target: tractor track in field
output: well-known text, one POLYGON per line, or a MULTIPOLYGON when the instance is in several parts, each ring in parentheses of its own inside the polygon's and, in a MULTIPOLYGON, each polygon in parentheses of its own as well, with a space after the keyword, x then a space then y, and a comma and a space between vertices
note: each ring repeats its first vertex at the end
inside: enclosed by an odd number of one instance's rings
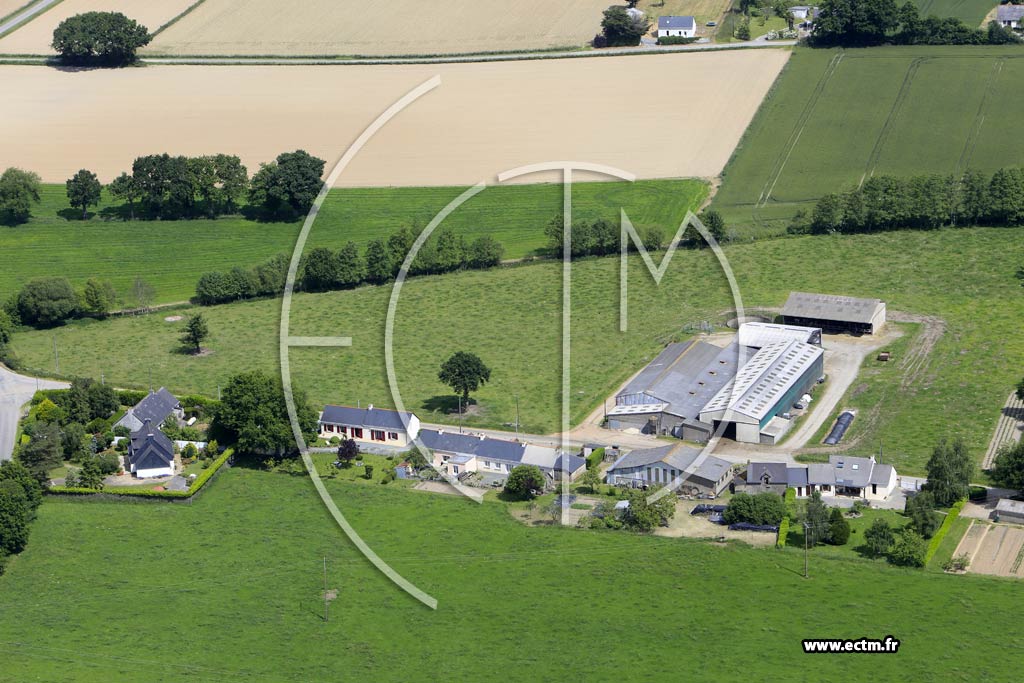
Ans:
POLYGON ((1024 418, 1024 402, 1017 398, 1016 392, 1012 392, 1008 397, 1002 409, 982 463, 982 470, 991 470, 996 455, 1002 446, 1019 440, 1021 436, 1018 426, 1024 418))
POLYGON ((845 55, 845 52, 839 52, 830 61, 823 72, 795 124, 793 129, 784 146, 784 153, 779 156, 768 177, 758 199, 755 203, 755 208, 765 206, 771 195, 789 159, 797 145, 823 91, 834 74, 845 55))
POLYGON ((858 188, 862 187, 867 178, 873 177, 882 152, 902 108, 920 65, 928 58, 919 57, 912 60, 909 65, 903 81, 886 119, 873 147, 866 164, 865 169, 858 184, 858 188))
POLYGON ((958 179, 969 166, 975 148, 983 127, 988 106, 996 86, 996 82, 1001 74, 1005 63, 1005 58, 995 59, 988 77, 986 87, 983 94, 973 123, 954 171, 954 177, 958 179))

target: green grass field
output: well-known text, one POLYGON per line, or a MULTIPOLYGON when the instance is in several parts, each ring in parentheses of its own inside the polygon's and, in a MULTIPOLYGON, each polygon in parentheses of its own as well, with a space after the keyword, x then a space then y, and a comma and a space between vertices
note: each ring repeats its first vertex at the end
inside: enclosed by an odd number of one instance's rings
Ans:
POLYGON ((725 171, 723 183, 713 203, 731 224, 752 235, 780 234, 798 210, 810 211, 821 194, 851 190, 873 174, 960 173, 970 168, 991 172, 1005 166, 1017 166, 1024 155, 1024 138, 1004 135, 1004 118, 1024 106, 1024 94, 1017 85, 1024 76, 1024 52, 1018 48, 970 47, 887 47, 864 50, 823 50, 797 49, 747 131, 725 171))
MULTIPOLYGON (((46 185, 30 223, 14 227, 0 225, 0 253, 14 255, 0 271, 0 300, 5 299, 27 280, 36 276, 65 275, 77 286, 93 275, 110 279, 125 298, 136 275, 144 278, 156 289, 156 303, 184 301, 193 295, 198 278, 205 271, 255 265, 276 253, 292 253, 301 223, 262 223, 235 216, 216 220, 144 221, 130 222, 100 219, 108 197, 95 212, 98 216, 83 222, 68 206, 64 186, 46 185)), ((464 188, 441 187, 437 188, 366 188, 331 191, 309 237, 308 247, 327 246, 337 248, 351 239, 362 246, 374 238, 385 237, 403 226, 424 226, 464 188)), ((443 223, 469 238, 488 233, 504 245, 506 259, 530 256, 547 245, 542 229, 561 209, 562 196, 560 184, 493 186, 466 203, 443 223)), ((617 220, 619 207, 625 208, 637 226, 659 226, 671 235, 690 209, 696 210, 707 195, 707 184, 696 180, 657 180, 628 183, 575 183, 574 201, 576 216, 603 215, 617 220)))
POLYGON ((306 478, 236 468, 223 473, 193 505, 111 503, 48 499, 42 507, 26 552, 12 561, 0 582, 0 649, 4 680, 132 681, 561 681, 567 678, 592 681, 709 681, 790 680, 859 682, 891 680, 1012 682, 1019 679, 1016 654, 1024 645, 1018 607, 1024 596, 1024 583, 970 575, 958 576, 813 556, 810 579, 802 579, 803 554, 688 540, 521 525, 497 501, 478 505, 457 497, 332 481, 326 484, 363 538, 400 573, 440 601, 435 612, 407 597, 369 566, 334 526, 306 478), (801 638, 881 638, 890 634, 903 641, 898 655, 806 657, 801 638), (323 557, 327 557, 327 587, 339 592, 323 622, 323 557))
MULTIPOLYGON (((915 383, 899 388, 898 363, 915 344, 910 338, 894 348, 896 362, 860 379, 851 390, 850 403, 872 399, 878 413, 863 437, 863 453, 874 453, 882 440, 887 461, 896 463, 902 473, 920 473, 938 437, 962 434, 976 457, 981 457, 1009 389, 1019 380, 1024 341, 1018 333, 1024 300, 1013 270, 1024 260, 1024 229, 954 229, 931 232, 902 232, 872 235, 803 237, 727 246, 726 251, 748 308, 782 305, 792 288, 881 297, 891 310, 938 316, 949 326, 925 360, 915 383)), ((396 314, 396 374, 406 405, 428 421, 454 422, 455 399, 436 377, 439 364, 456 349, 476 351, 492 369, 492 381, 475 395, 479 402, 466 424, 509 428, 515 420, 515 396, 519 397, 523 431, 548 433, 558 428, 560 412, 560 263, 545 262, 407 281, 396 314)), ((261 300, 201 309, 209 320, 211 355, 195 357, 178 352, 181 322, 166 323, 162 314, 77 323, 55 330, 16 333, 12 345, 26 366, 45 373, 54 371, 53 340, 56 336, 62 373, 92 376, 131 386, 165 385, 176 391, 217 395, 217 386, 242 369, 259 368, 277 375, 280 300, 261 300)), ((618 259, 592 259, 574 263, 571 420, 578 422, 671 340, 687 337, 684 326, 704 320, 723 320, 732 303, 724 278, 709 251, 677 253, 659 288, 634 260, 631 264, 629 332, 618 333, 618 259)), ((350 349, 291 349, 292 376, 315 403, 391 404, 383 361, 383 329, 390 287, 366 287, 351 291, 297 296, 292 306, 292 335, 351 335, 354 343, 350 349)))
POLYGON ((985 16, 998 4, 996 0, 914 0, 923 16, 934 15, 942 17, 953 17, 958 18, 970 25, 977 26, 981 24, 985 16))

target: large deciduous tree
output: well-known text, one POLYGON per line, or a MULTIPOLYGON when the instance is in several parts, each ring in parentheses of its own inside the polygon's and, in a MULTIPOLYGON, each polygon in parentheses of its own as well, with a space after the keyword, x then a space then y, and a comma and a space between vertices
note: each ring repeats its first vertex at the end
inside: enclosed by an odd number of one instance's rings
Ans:
POLYGON ((648 31, 651 25, 645 16, 635 16, 626 11, 623 6, 613 6, 605 10, 601 24, 603 34, 609 46, 634 46, 639 44, 640 40, 648 31))
POLYGON ((127 203, 129 208, 129 220, 135 220, 135 201, 140 198, 141 194, 138 185, 133 176, 123 171, 119 176, 114 179, 108 186, 108 190, 113 197, 127 203))
POLYGON ((993 482, 1000 486, 1018 490, 1024 490, 1024 441, 1020 441, 1004 446, 997 452, 990 475, 993 482))
POLYGON ((71 178, 66 181, 66 193, 71 207, 81 210, 83 220, 88 219, 88 207, 97 205, 100 201, 102 186, 96 174, 86 169, 81 169, 71 178))
MULTIPOLYGON (((211 429, 221 443, 234 442, 241 453, 281 455, 297 453, 297 447, 292 430, 283 389, 281 383, 258 370, 234 375, 222 393, 222 400, 215 412, 211 429)), ((316 436, 317 415, 308 403, 304 392, 294 388, 293 393, 295 410, 301 432, 307 441, 313 441, 316 436)))
POLYGON ((32 205, 40 201, 39 193, 41 180, 36 173, 12 167, 5 170, 0 177, 0 222, 7 224, 18 224, 26 222, 31 216, 32 205))
POLYGON ((491 371, 477 355, 468 352, 460 351, 455 353, 442 364, 438 376, 439 380, 450 387, 457 393, 461 395, 464 403, 468 405, 470 392, 477 391, 479 387, 487 383, 490 379, 491 371))
POLYGON ((251 203, 260 207, 269 217, 292 218, 306 214, 312 206, 322 186, 321 178, 326 161, 313 156, 302 150, 280 154, 274 162, 263 164, 258 172, 253 176, 248 197, 251 203))
POLYGON ((544 475, 540 468, 535 465, 518 465, 512 469, 505 483, 504 492, 510 496, 519 499, 531 499, 544 490, 546 482, 544 475))
POLYGON ((933 494, 936 504, 940 507, 947 507, 968 496, 971 479, 974 473, 974 463, 967 452, 965 444, 961 438, 956 438, 951 442, 944 439, 937 444, 926 466, 927 480, 923 488, 933 494))
POLYGON ((48 422, 39 424, 35 428, 28 444, 24 445, 18 453, 18 459, 29 471, 36 480, 41 483, 47 481, 49 471, 61 464, 63 452, 62 434, 58 425, 48 422))
POLYGON ((815 43, 825 45, 845 45, 850 46, 873 45, 883 42, 889 32, 893 31, 900 23, 900 13, 894 0, 822 0, 813 37, 815 43))
POLYGON ((804 528, 808 545, 812 546, 829 541, 831 530, 831 515, 828 508, 822 500, 821 493, 815 489, 807 503, 804 518, 804 528))
POLYGON ((83 289, 81 301, 83 312, 91 316, 104 317, 113 309, 117 301, 117 293, 110 281, 97 278, 89 278, 83 289))
POLYGON ((31 280, 23 286, 16 299, 18 315, 23 323, 44 327, 58 324, 75 315, 79 308, 78 297, 66 278, 60 277, 45 277, 31 280))
POLYGON ((151 36, 147 28, 119 12, 107 12, 91 11, 72 16, 62 21, 54 31, 52 45, 64 61, 71 63, 97 63, 113 66, 128 64, 135 60, 137 50, 150 42, 151 36))

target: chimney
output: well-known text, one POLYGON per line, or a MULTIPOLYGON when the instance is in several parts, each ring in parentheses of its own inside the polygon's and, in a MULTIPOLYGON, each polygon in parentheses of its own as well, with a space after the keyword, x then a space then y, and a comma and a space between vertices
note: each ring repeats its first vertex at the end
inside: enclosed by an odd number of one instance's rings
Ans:
POLYGON ((151 437, 154 435, 151 426, 151 419, 147 418, 144 422, 144 428, 147 434, 147 436, 151 437))
POLYGON ((372 403, 368 404, 368 410, 372 411, 374 407, 372 403))

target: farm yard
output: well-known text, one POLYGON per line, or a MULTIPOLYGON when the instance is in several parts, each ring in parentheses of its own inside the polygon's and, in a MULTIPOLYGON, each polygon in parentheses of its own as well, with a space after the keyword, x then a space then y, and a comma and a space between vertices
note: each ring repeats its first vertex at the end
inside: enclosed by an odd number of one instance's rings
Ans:
POLYGON ((810 580, 801 578, 802 554, 691 540, 520 524, 502 503, 487 500, 481 506, 453 496, 327 480, 326 485, 361 535, 397 571, 440 601, 433 612, 403 594, 368 564, 331 523, 307 479, 236 467, 224 472, 194 505, 134 504, 48 499, 40 509, 27 550, 11 562, 0 582, 0 640, 5 676, 14 680, 137 681, 338 680, 339 670, 352 680, 397 681, 424 680, 507 681, 521 676, 495 664, 494 643, 517 643, 529 680, 555 681, 568 670, 589 681, 666 681, 680 676, 680 660, 664 656, 665 642, 685 648, 687 661, 710 663, 686 667, 688 681, 750 681, 750 662, 736 653, 764 650, 758 676, 772 681, 790 678, 802 638, 815 634, 882 636, 890 631, 905 643, 897 658, 838 656, 827 660, 828 679, 856 683, 900 679, 911 669, 919 680, 1017 681, 1020 670, 1006 653, 1024 645, 1018 612, 1024 585, 981 576, 956 576, 825 557, 814 558, 810 580), (832 610, 810 610, 799 619, 780 618, 800 603, 844 607, 840 630, 832 610), (133 642, 173 642, 174 660, 130 648, 133 642), (339 592, 323 621, 324 556, 327 560, 327 588, 339 592), (562 646, 558 634, 602 646, 586 650, 562 646), (999 623, 1000 638, 964 623, 999 623), (196 632, 198 618, 204 633, 226 634, 213 646, 196 632), (528 610, 513 593, 544 597, 528 610), (593 598, 611 588, 614 600, 593 598))
POLYGON ((645 12, 653 23, 652 32, 657 30, 657 17, 662 16, 671 16, 690 15, 696 19, 697 36, 712 35, 718 30, 714 27, 705 27, 706 22, 714 21, 720 24, 722 19, 732 4, 732 0, 641 0, 636 6, 645 12))
MULTIPOLYGON (((198 276, 207 271, 253 266, 276 254, 291 253, 302 223, 267 223, 232 217, 170 221, 123 222, 110 216, 118 208, 109 204, 107 194, 91 220, 81 221, 78 213, 69 209, 64 185, 43 185, 42 202, 29 223, 18 227, 0 226, 0 253, 16 253, 22 256, 0 269, 0 301, 6 300, 29 278, 60 274, 79 287, 90 277, 109 278, 130 308, 127 294, 134 279, 140 276, 155 288, 155 303, 181 302, 193 297, 198 276), (189 252, 186 266, 179 260, 183 244, 189 252), (64 239, 71 230, 76 239, 64 239)), ((331 191, 318 215, 316 226, 310 237, 309 247, 326 246, 336 249, 350 239, 361 247, 374 238, 386 238, 401 227, 422 227, 465 188, 453 187, 407 187, 403 188, 344 188, 331 191)), ((543 227, 562 209, 562 187, 554 184, 491 186, 468 202, 441 224, 470 240, 486 233, 504 245, 506 260, 534 256, 548 246, 543 227)), ((625 209, 639 231, 651 226, 664 228, 667 239, 689 210, 696 211, 708 193, 707 183, 695 180, 642 180, 634 182, 578 183, 572 188, 576 214, 582 217, 600 216, 617 222, 620 208, 625 209)))
POLYGON ((970 560, 967 572, 1008 577, 1024 578, 1024 527, 994 524, 975 520, 962 539, 954 554, 955 556, 966 554, 970 560))
POLYGON ((514 9, 501 0, 448 0, 440 5, 414 0, 396 0, 384 6, 369 6, 356 0, 306 0, 300 3, 282 3, 277 0, 208 0, 156 39, 146 52, 153 54, 186 55, 264 55, 287 56, 310 55, 426 55, 576 47, 584 45, 598 33, 606 0, 568 0, 555 4, 534 0, 516 1, 514 9))
POLYGON ((1024 140, 1005 134, 1004 122, 1024 104, 1024 95, 1016 85, 1024 75, 1024 57, 1019 50, 987 47, 908 47, 837 51, 797 49, 739 145, 724 173, 723 183, 714 203, 729 221, 753 235, 780 234, 799 210, 810 211, 823 193, 853 190, 867 177, 878 174, 909 175, 923 173, 953 174, 972 169, 990 173, 1001 167, 1018 165, 1024 153, 1024 140))
MULTIPOLYGON (((239 155, 251 171, 281 152, 301 148, 328 161, 328 168, 379 114, 414 87, 439 74, 442 84, 402 112, 375 136, 339 179, 339 187, 471 185, 514 167, 553 160, 575 160, 616 166, 644 178, 711 177, 718 175, 790 52, 783 50, 466 64, 350 67, 258 66, 216 68, 189 66, 71 72, 34 66, 5 66, 0 74, 5 103, 0 115, 0 140, 6 164, 32 169, 48 182, 61 182, 86 166, 106 181, 129 167, 136 156, 152 153, 199 155, 221 152, 239 155), (578 97, 581 91, 616 93, 595 106, 592 98, 578 97), (159 110, 162 116, 124 117, 127 106, 136 111, 159 110), (658 106, 637 106, 657 91, 658 106), (687 88, 662 88, 664 82, 687 82, 687 88), (51 107, 53 92, 62 92, 61 107, 51 107), (699 106, 694 106, 691 92, 701 92, 699 106), (609 122, 629 122, 610 129, 609 122), (55 125, 72 119, 76 125, 55 125)), ((558 173, 523 176, 523 184, 561 179, 558 173)))
MULTIPOLYGON (((960 229, 868 235, 805 237, 730 245, 724 248, 748 308, 778 307, 798 282, 802 288, 884 298, 890 309, 944 320, 944 333, 929 341, 931 351, 904 367, 899 360, 913 351, 915 325, 909 325, 894 364, 850 387, 851 395, 877 396, 878 417, 863 434, 861 454, 876 453, 879 440, 885 443, 885 458, 905 474, 920 474, 938 438, 960 434, 980 463, 1008 388, 1017 381, 1024 342, 1016 332, 1023 307, 1013 269, 1024 257, 1021 229, 960 229), (894 383, 890 373, 906 367, 913 380, 894 383)), ((396 314, 396 372, 406 405, 428 421, 455 422, 454 400, 437 380, 437 366, 454 347, 475 351, 492 369, 492 381, 474 395, 478 402, 465 424, 506 429, 515 422, 515 396, 519 397, 522 431, 541 434, 556 430, 559 418, 560 263, 542 263, 413 279, 407 282, 396 314)), ((212 394, 236 371, 259 368, 277 374, 280 300, 262 300, 202 309, 210 326, 209 355, 199 358, 177 353, 180 324, 165 323, 163 314, 70 324, 59 329, 16 333, 12 346, 27 368, 53 373, 55 337, 63 374, 99 376, 120 384, 162 384, 177 392, 212 394)), ((573 348, 571 418, 577 424, 669 341, 687 337, 686 326, 702 320, 724 321, 733 302, 716 260, 707 250, 677 253, 659 288, 633 259, 629 293, 632 323, 627 334, 618 334, 618 262, 616 258, 582 260, 573 265, 573 348)), ((292 334, 354 336, 350 350, 292 349, 291 374, 315 404, 369 402, 386 407, 390 402, 383 362, 383 327, 390 287, 365 287, 356 290, 296 296, 292 309, 292 334)))
MULTIPOLYGON (((196 0, 62 0, 57 5, 33 18, 0 40, 0 54, 23 54, 50 55, 54 53, 51 45, 54 30, 64 19, 88 11, 100 11, 121 12, 148 28, 151 33, 170 21, 196 3, 196 0)), ((14 0, 13 4, 20 6, 27 4, 28 0, 14 0)), ((0 16, 6 15, 4 3, 0 2, 0 16)))

